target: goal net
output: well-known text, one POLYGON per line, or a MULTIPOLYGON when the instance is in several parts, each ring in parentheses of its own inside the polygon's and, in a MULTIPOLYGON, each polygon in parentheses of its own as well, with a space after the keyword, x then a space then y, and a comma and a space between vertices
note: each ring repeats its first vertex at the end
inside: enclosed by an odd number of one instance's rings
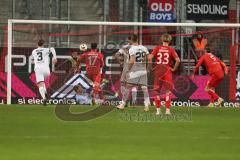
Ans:
MULTIPOLYGON (((122 67, 115 58, 115 53, 123 46, 128 43, 127 39, 129 35, 134 34, 138 35, 139 43, 147 47, 150 53, 156 46, 161 44, 160 40, 160 36, 168 32, 172 37, 172 41, 170 45, 175 49, 181 60, 180 66, 173 76, 174 86, 172 97, 175 106, 204 106, 209 102, 207 93, 205 93, 204 88, 208 80, 208 76, 202 66, 195 80, 191 80, 190 76, 199 57, 202 53, 197 50, 194 40, 198 39, 198 35, 202 35, 202 38, 207 40, 207 47, 216 55, 226 63, 230 70, 230 74, 226 76, 219 86, 215 91, 227 101, 226 106, 230 105, 234 106, 236 101, 239 101, 239 82, 238 77, 239 65, 238 32, 239 24, 191 23, 149 23, 127 22, 100 22, 78 21, 53 21, 31 20, 9 20, 8 25, 5 29, 5 46, 2 50, 1 59, 1 76, 0 96, 2 103, 13 104, 42 104, 36 83, 34 68, 31 58, 32 50, 37 48, 37 41, 42 38, 45 42, 44 47, 54 47, 57 53, 58 63, 54 66, 50 62, 51 74, 48 78, 46 85, 48 93, 51 98, 50 104, 66 103, 75 104, 74 95, 75 95, 74 86, 79 85, 86 89, 92 88, 93 81, 86 75, 85 67, 83 63, 81 69, 78 73, 74 73, 74 69, 75 63, 74 58, 78 57, 85 52, 79 49, 80 44, 86 44, 88 52, 92 43, 98 43, 98 49, 104 56, 104 65, 101 76, 102 80, 101 82, 103 94, 108 97, 114 97, 118 100, 121 99, 120 82, 122 71, 122 67)), ((153 83, 154 75, 150 69, 148 76, 148 87, 150 96, 154 98, 153 83)), ((137 88, 137 102, 140 106, 143 101, 143 95, 141 88, 137 88)), ((157 93, 161 96, 164 92, 164 87, 157 93)))

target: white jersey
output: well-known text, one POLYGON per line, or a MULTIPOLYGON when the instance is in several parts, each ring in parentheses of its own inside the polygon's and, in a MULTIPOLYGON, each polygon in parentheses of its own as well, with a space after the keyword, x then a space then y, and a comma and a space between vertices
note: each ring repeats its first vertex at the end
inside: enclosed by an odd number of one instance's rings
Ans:
POLYGON ((49 54, 52 53, 54 58, 56 59, 56 53, 54 48, 46 48, 38 47, 38 48, 33 50, 32 52, 32 56, 34 61, 35 67, 35 71, 36 79, 37 83, 47 80, 45 79, 50 75, 49 60, 50 62, 49 54))
POLYGON ((49 54, 52 53, 53 53, 54 59, 56 56, 55 49, 53 48, 44 48, 38 47, 38 48, 33 50, 32 52, 33 60, 34 58, 35 70, 36 68, 49 67, 49 60, 50 62, 49 54))
POLYGON ((116 54, 116 55, 121 56, 123 56, 123 71, 127 70, 129 61, 130 54, 129 56, 129 50, 131 46, 132 45, 125 45, 121 48, 120 48, 116 54))

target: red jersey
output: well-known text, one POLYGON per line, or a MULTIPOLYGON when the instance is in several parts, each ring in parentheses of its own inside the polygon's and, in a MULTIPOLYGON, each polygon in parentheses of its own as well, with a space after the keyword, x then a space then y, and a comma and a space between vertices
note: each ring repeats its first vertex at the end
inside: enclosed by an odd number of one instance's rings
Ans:
POLYGON ((102 53, 98 52, 95 50, 91 50, 90 52, 86 52, 81 55, 80 57, 80 61, 84 61, 86 65, 86 70, 89 74, 89 72, 100 73, 101 69, 104 65, 104 61, 102 53))
POLYGON ((219 59, 211 53, 205 53, 199 60, 194 70, 194 75, 203 63, 206 68, 209 74, 210 74, 220 71, 218 70, 222 70, 226 67, 224 63, 219 59))
POLYGON ((172 67, 173 60, 175 60, 178 56, 174 49, 172 47, 166 46, 158 46, 154 48, 151 54, 153 55, 156 60, 156 65, 161 65, 161 66, 163 65, 168 67, 166 68, 172 67))

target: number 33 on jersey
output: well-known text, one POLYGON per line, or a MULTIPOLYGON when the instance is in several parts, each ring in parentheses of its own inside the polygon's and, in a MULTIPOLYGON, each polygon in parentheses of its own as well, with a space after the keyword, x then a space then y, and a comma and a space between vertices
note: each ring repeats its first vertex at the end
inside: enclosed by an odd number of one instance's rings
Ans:
POLYGON ((165 65, 169 67, 172 67, 173 61, 174 60, 178 57, 178 56, 174 49, 168 46, 158 46, 154 48, 151 54, 152 54, 152 55, 155 59, 155 63, 158 65, 165 65))

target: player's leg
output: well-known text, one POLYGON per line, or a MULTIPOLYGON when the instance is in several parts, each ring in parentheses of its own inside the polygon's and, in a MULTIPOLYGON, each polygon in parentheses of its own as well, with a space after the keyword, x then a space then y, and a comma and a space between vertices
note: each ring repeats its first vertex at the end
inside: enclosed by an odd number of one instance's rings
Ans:
POLYGON ((44 105, 46 105, 46 89, 44 81, 44 75, 42 71, 38 70, 35 71, 36 80, 39 91, 40 94, 42 99, 43 99, 44 105))
POLYGON ((118 109, 124 109, 125 106, 128 100, 129 94, 130 89, 134 86, 133 85, 128 83, 126 83, 124 90, 124 92, 122 94, 122 100, 120 104, 120 105, 117 106, 118 109))
POLYGON ((142 85, 141 87, 144 95, 144 107, 145 105, 144 111, 149 111, 150 101, 148 90, 148 89, 146 85, 142 85))
POLYGON ((137 86, 135 86, 131 89, 132 97, 132 106, 135 106, 136 105, 137 95, 137 86))
POLYGON ((166 92, 165 102, 166 110, 165 114, 168 115, 172 114, 171 113, 170 111, 171 103, 171 92, 172 91, 168 90, 166 92))
POLYGON ((158 76, 155 76, 154 79, 154 85, 153 89, 154 93, 153 92, 154 96, 154 104, 156 108, 156 115, 160 115, 161 113, 160 107, 161 105, 160 97, 158 92, 160 91, 160 85, 158 76))
POLYGON ((166 110, 165 114, 169 115, 170 114, 171 114, 170 110, 171 104, 171 92, 173 89, 174 88, 173 83, 172 77, 172 73, 169 69, 168 74, 167 72, 163 79, 164 81, 163 80, 164 84, 162 85, 164 85, 166 90, 165 97, 165 102, 166 110))
POLYGON ((210 103, 208 105, 209 108, 214 107, 214 103, 215 99, 214 97, 216 96, 212 96, 216 94, 213 92, 214 88, 209 87, 209 86, 208 84, 205 88, 205 90, 208 94, 209 95, 209 99, 210 103))
POLYGON ((45 90, 45 96, 47 100, 48 98, 47 89, 46 86, 47 83, 49 87, 50 83, 50 77, 51 79, 50 74, 50 68, 48 67, 47 66, 44 70, 44 75, 43 73, 44 77, 44 86, 43 86, 45 90))
POLYGON ((105 99, 102 91, 100 88, 101 76, 101 74, 96 74, 98 75, 94 75, 93 80, 94 78, 94 88, 93 89, 95 101, 100 102, 101 102, 105 99))
POLYGON ((117 106, 118 109, 124 109, 125 106, 128 100, 129 94, 130 89, 138 83, 139 79, 138 77, 136 78, 135 76, 133 79, 131 75, 135 73, 133 72, 128 72, 130 73, 126 73, 125 76, 125 84, 122 94, 122 100, 120 104, 120 105, 117 106))
POLYGON ((137 84, 141 86, 144 96, 144 111, 149 111, 150 101, 148 90, 147 85, 148 87, 148 81, 147 74, 143 74, 145 75, 140 76, 137 82, 137 84))
POLYGON ((205 89, 207 93, 208 93, 210 98, 210 102, 208 106, 211 107, 213 107, 213 103, 216 101, 218 101, 217 105, 222 105, 220 104, 224 101, 223 100, 215 91, 216 86, 217 87, 224 77, 224 73, 222 72, 218 72, 216 73, 211 75, 210 79, 209 80, 205 89))
POLYGON ((40 95, 41 95, 42 99, 46 99, 46 90, 44 81, 40 81, 42 82, 38 82, 38 86, 40 95))

